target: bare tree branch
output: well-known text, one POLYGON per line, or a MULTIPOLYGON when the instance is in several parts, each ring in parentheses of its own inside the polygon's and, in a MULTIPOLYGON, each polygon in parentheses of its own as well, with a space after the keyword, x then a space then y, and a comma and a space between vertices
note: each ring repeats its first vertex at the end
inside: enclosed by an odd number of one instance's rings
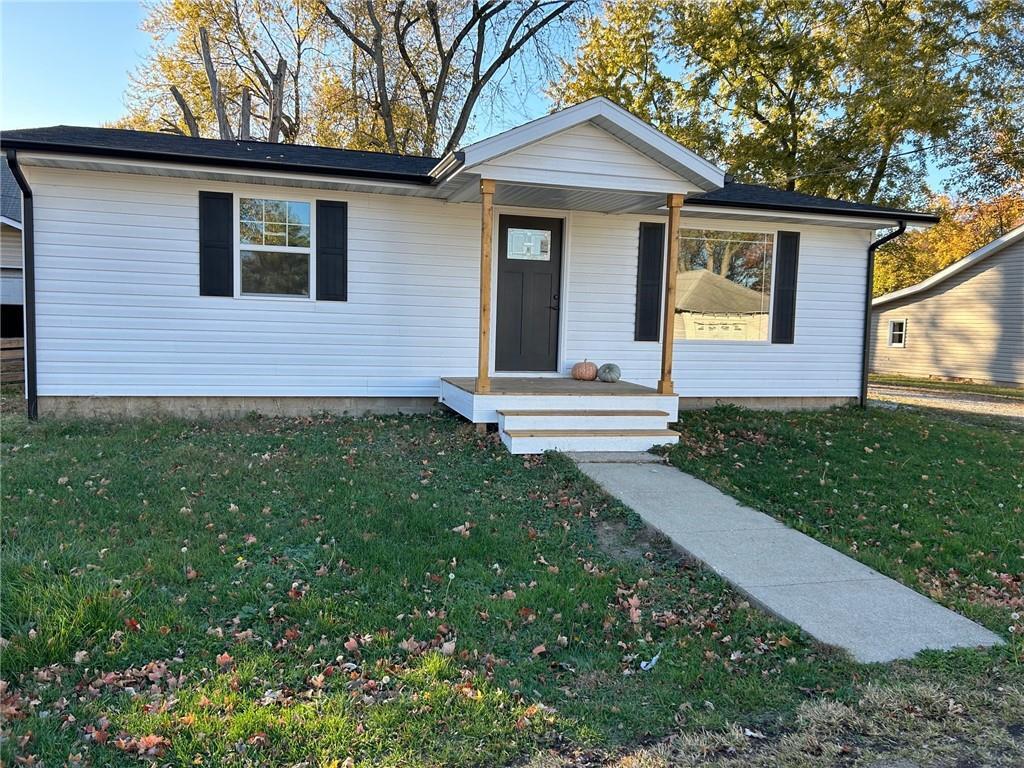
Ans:
POLYGON ((233 138, 220 90, 220 86, 211 55, 207 29, 201 26, 199 30, 202 55, 211 92, 211 98, 217 119, 220 138, 229 140, 233 138))
POLYGON ((177 87, 172 84, 170 91, 178 106, 181 111, 183 119, 188 129, 189 135, 194 138, 199 138, 201 134, 195 117, 191 109, 177 87))
POLYGON ((240 113, 240 121, 238 137, 243 141, 247 141, 251 139, 251 91, 248 86, 244 86, 242 90, 240 113))

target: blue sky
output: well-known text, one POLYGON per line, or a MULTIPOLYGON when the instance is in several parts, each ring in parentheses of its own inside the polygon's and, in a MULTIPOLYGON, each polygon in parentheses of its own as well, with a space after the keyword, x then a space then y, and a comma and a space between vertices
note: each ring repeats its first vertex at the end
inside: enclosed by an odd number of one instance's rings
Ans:
MULTIPOLYGON (((36 0, 0 0, 0 130, 61 124, 95 126, 114 121, 125 114, 123 98, 129 82, 129 75, 148 52, 151 38, 138 28, 146 13, 139 2, 128 0, 85 0, 79 2, 36 0)), ((529 76, 518 73, 522 102, 475 115, 477 122, 465 141, 480 139, 546 113, 549 103, 541 91, 544 83, 528 83, 529 76)), ((945 175, 932 167, 928 176, 932 186, 940 187, 945 175)))
POLYGON ((56 2, 13 0, 0 0, 0 130, 58 124, 97 125, 120 118, 124 113, 123 95, 128 83, 128 75, 148 50, 150 37, 137 28, 145 13, 138 2, 56 2))
MULTIPOLYGON (((129 83, 129 75, 149 50, 150 37, 138 28, 146 13, 140 3, 127 0, 91 0, 79 2, 49 2, 45 0, 0 0, 0 130, 61 124, 96 126, 119 119, 125 112, 123 97, 129 83)), ((478 115, 476 129, 470 139, 481 138, 546 113, 549 103, 538 89, 525 97, 519 108, 478 115)))

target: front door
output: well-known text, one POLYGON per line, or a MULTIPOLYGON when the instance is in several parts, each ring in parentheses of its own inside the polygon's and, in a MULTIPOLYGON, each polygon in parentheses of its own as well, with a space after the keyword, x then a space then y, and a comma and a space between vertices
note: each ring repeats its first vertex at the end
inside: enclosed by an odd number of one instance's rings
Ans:
POLYGON ((496 330, 496 371, 557 371, 560 288, 563 220, 559 219, 511 215, 501 215, 499 219, 499 251, 497 285, 496 330))

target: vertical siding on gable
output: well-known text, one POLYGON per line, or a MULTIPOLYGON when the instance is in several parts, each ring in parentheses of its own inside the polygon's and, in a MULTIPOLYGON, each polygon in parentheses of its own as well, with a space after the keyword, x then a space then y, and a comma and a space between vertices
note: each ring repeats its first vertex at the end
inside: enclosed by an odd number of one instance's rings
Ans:
POLYGON ((1024 385, 1024 242, 1018 242, 977 263, 920 294, 883 305, 873 312, 871 347, 872 372, 971 379, 1024 385), (888 346, 888 321, 907 319, 906 345, 901 348, 888 346))

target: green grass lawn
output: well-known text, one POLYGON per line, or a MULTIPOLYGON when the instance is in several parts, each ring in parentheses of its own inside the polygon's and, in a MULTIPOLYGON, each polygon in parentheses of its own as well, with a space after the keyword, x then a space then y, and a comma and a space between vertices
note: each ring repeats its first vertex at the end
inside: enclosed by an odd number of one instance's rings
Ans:
POLYGON ((991 395, 1024 400, 1024 388, 993 385, 970 382, 946 381, 935 379, 886 374, 872 374, 869 378, 870 384, 896 386, 943 391, 958 393, 991 395))
POLYGON ((1024 431, 1011 425, 986 426, 962 424, 939 415, 874 408, 866 411, 854 408, 783 414, 720 407, 711 411, 680 413, 681 444, 670 453, 672 462, 744 501, 998 631, 1006 632, 1010 614, 1024 609, 1024 431))
MULTIPOLYGON (((1010 712, 1024 706, 1013 649, 926 655, 919 661, 885 667, 857 665, 753 608, 717 578, 684 562, 559 456, 516 457, 452 416, 350 419, 261 419, 221 422, 30 423, 6 409, 2 424, 3 590, 0 614, 4 765, 29 756, 56 764, 135 765, 150 759, 178 765, 500 765, 531 758, 570 763, 580 753, 613 761, 653 739, 674 754, 701 757, 789 749, 796 763, 823 754, 867 754, 868 725, 853 734, 853 715, 838 725, 824 716, 839 706, 896 731, 920 726, 1006 729, 1010 712), (952 721, 942 702, 952 695, 966 714, 952 721)), ((991 567, 1020 576, 1009 552, 1021 542, 1016 525, 998 527, 994 511, 984 517, 988 534, 963 543, 962 584, 991 567)), ((968 491, 1021 511, 1009 494, 1019 467, 994 471, 995 456, 1020 447, 991 439, 972 443, 968 491)), ((966 605, 1007 637, 1003 592, 995 591, 996 607, 965 593, 966 605)), ((731 449, 710 451, 699 462, 721 482, 735 463, 731 449)), ((686 421, 687 445, 719 445, 708 422, 686 421)), ((932 570, 954 592, 943 558, 932 570)), ((776 450, 783 442, 771 435, 757 450, 776 450)), ((739 412, 716 412, 710 419, 741 419, 739 412)), ((930 528, 912 538, 931 548, 930 528)), ((873 472, 871 494, 884 492, 873 472)))

